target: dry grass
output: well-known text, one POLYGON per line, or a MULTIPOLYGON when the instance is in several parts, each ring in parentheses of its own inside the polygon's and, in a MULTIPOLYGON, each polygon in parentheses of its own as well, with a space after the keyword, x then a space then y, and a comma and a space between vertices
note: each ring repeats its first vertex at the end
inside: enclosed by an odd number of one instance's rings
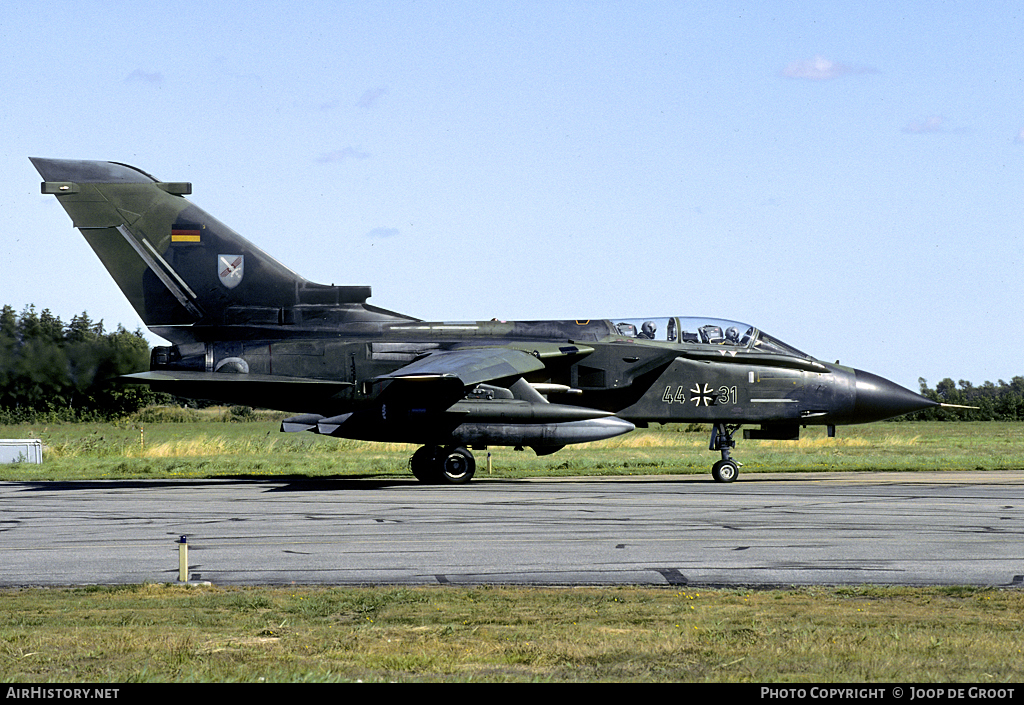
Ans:
POLYGON ((754 441, 760 448, 777 449, 813 450, 844 448, 905 448, 915 446, 920 442, 920 435, 908 436, 903 436, 895 434, 889 434, 879 439, 859 437, 842 437, 830 438, 826 436, 805 436, 796 441, 784 441, 770 440, 754 441))

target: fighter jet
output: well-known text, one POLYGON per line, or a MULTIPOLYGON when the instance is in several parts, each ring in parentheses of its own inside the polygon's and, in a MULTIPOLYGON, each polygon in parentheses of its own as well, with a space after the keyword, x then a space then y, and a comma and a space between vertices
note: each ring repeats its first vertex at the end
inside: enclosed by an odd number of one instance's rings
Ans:
POLYGON ((711 427, 709 449, 722 455, 711 469, 715 481, 733 482, 741 464, 732 457, 737 429, 748 424, 744 438, 797 440, 801 426, 824 425, 833 436, 837 425, 868 423, 939 405, 875 374, 813 358, 753 325, 710 318, 674 316, 566 320, 430 322, 368 304, 370 286, 328 286, 306 280, 191 202, 191 183, 160 181, 139 169, 122 163, 31 158, 43 179, 42 194, 54 194, 152 333, 173 343, 153 349, 150 371, 127 376, 129 380, 182 396, 295 412, 280 426, 284 432, 310 432, 344 438, 421 444, 410 460, 411 471, 421 482, 462 484, 472 479, 476 466, 471 450, 497 446, 531 447, 538 455, 553 453, 567 445, 611 438, 654 423, 700 422, 711 427))

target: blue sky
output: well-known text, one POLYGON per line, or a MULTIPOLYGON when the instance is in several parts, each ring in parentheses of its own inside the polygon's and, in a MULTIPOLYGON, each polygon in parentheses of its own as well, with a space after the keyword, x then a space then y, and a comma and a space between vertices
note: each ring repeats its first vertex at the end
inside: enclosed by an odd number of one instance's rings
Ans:
POLYGON ((1021 230, 1024 176, 1024 10, 1013 2, 302 2, 13 2, 0 15, 0 214, 0 303, 50 309, 66 321, 83 310, 110 326, 142 324, 53 198, 42 196, 28 156, 124 161, 167 181, 191 181, 195 202, 310 280, 373 286, 371 303, 430 320, 522 319, 707 315, 749 322, 816 356, 869 370, 916 390, 918 377, 997 381, 1024 374, 1021 230))

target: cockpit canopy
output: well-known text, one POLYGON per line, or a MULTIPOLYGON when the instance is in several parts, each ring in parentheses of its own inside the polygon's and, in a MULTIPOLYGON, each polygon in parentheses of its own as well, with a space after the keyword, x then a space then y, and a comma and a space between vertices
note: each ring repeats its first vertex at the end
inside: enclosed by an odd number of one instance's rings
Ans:
POLYGON ((714 346, 731 346, 755 352, 777 354, 810 359, 808 355, 747 324, 729 320, 691 317, 662 317, 658 318, 611 319, 612 326, 622 338, 653 340, 674 343, 714 346))

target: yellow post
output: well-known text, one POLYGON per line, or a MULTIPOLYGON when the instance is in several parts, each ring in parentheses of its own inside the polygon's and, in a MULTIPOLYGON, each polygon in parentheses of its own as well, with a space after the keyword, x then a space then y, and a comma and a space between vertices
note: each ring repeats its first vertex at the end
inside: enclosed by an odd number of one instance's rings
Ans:
POLYGON ((179 582, 188 582, 188 550, 187 537, 183 534, 179 540, 179 582))
POLYGON ((487 456, 487 470, 488 474, 492 474, 492 459, 490 451, 488 451, 487 456))

